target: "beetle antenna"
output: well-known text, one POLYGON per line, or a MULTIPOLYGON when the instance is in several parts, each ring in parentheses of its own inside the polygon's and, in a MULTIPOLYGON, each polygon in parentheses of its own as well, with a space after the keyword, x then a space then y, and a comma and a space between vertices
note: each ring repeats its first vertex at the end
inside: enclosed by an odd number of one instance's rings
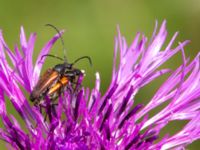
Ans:
POLYGON ((41 60, 45 57, 51 57, 56 58, 62 61, 64 61, 64 59, 60 57, 50 54, 44 54, 46 55, 42 55, 41 60))
POLYGON ((73 65, 77 63, 79 61, 83 59, 87 59, 89 62, 91 67, 92 65, 92 61, 90 57, 88 56, 83 56, 81 57, 76 59, 72 64, 73 65))
POLYGON ((67 62, 66 53, 66 48, 65 47, 63 38, 60 32, 54 25, 50 24, 47 24, 45 25, 51 27, 56 30, 57 34, 58 33, 61 40, 62 45, 63 47, 64 57, 64 61, 67 62))

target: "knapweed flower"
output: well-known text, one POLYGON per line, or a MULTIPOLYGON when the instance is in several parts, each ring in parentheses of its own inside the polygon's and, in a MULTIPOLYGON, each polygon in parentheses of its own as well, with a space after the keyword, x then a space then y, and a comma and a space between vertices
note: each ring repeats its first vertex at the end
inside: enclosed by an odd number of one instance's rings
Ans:
POLYGON ((72 91, 65 89, 57 99, 57 105, 54 106, 54 112, 48 104, 52 101, 47 96, 43 98, 45 105, 43 109, 41 106, 34 105, 29 101, 29 97, 25 96, 26 92, 30 94, 40 77, 40 74, 45 58, 41 59, 43 55, 48 54, 53 45, 60 36, 57 34, 47 43, 41 51, 34 65, 32 59, 36 35, 32 33, 27 41, 23 28, 21 28, 20 41, 20 47, 16 46, 12 52, 4 40, 1 31, 0 38, 0 114, 4 127, 0 129, 0 138, 8 143, 10 149, 20 149, 47 150, 51 149, 84 150, 94 149, 119 150, 137 149, 147 150, 184 149, 187 145, 200 138, 200 74, 199 53, 191 62, 186 57, 183 48, 189 41, 180 42, 175 48, 171 47, 175 40, 177 33, 176 32, 168 44, 165 43, 167 35, 166 24, 165 20, 157 33, 157 23, 152 38, 148 41, 144 34, 138 33, 129 47, 125 39, 121 34, 118 27, 118 35, 115 39, 115 43, 112 76, 110 86, 103 95, 100 91, 100 75, 96 72, 96 82, 95 87, 91 90, 80 85, 84 77, 80 76, 78 84, 79 89, 72 91), (134 96, 144 87, 162 75, 168 73, 169 76, 145 106, 134 96), (159 137, 161 130, 173 120, 186 120, 189 122, 179 131, 172 135, 167 135, 163 137, 159 137), (183 63, 176 69, 161 69, 161 65, 178 52, 182 54, 183 63), (25 125, 20 125, 19 121, 11 114, 7 112, 6 105, 6 101, 10 101, 23 120, 25 125), (151 117, 148 116, 149 112, 154 109, 164 103, 167 105, 155 115, 151 117), (6 59, 9 58, 12 64, 6 59))

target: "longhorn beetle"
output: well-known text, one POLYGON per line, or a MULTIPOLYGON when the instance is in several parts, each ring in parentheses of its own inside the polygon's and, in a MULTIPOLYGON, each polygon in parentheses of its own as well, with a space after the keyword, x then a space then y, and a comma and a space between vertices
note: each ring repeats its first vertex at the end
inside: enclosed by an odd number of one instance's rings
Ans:
POLYGON ((67 87, 70 84, 76 84, 77 80, 77 78, 84 74, 83 73, 80 69, 78 69, 73 67, 77 62, 83 59, 88 59, 88 60, 91 66, 92 64, 92 62, 90 57, 88 56, 83 56, 77 59, 72 63, 68 63, 66 56, 66 50, 64 45, 64 41, 58 29, 54 26, 50 24, 45 25, 54 28, 59 35, 62 43, 64 55, 64 58, 60 58, 60 57, 49 54, 44 55, 40 58, 42 59, 44 57, 51 57, 56 58, 62 61, 63 61, 63 63, 55 65, 53 68, 50 68, 42 75, 37 83, 33 89, 30 95, 30 99, 35 105, 39 105, 43 103, 46 96, 48 96, 49 97, 51 101, 56 99, 67 87))

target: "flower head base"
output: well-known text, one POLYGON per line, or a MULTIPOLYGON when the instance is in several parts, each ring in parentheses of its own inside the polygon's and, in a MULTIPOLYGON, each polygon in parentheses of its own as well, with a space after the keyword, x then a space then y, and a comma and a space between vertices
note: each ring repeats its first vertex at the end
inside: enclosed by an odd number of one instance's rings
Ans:
MULTIPOLYGON (((108 89, 104 95, 100 93, 100 78, 99 73, 96 73, 96 85, 91 91, 87 88, 79 88, 73 92, 69 90, 65 90, 58 99, 58 103, 54 111, 48 103, 52 101, 48 97, 44 98, 45 109, 50 121, 45 120, 45 115, 41 113, 38 106, 31 106, 31 104, 19 87, 21 86, 30 94, 39 79, 40 73, 44 60, 41 63, 41 57, 49 52, 50 49, 59 37, 59 35, 55 35, 44 47, 41 51, 34 66, 32 62, 32 57, 36 34, 32 34, 27 42, 23 28, 21 28, 20 40, 21 48, 16 46, 13 53, 6 44, 1 33, 0 36, 0 79, 0 115, 4 124, 5 128, 0 130, 0 137, 7 142, 14 148, 19 149, 118 149, 159 149, 182 148, 194 141, 200 138, 200 100, 200 77, 199 54, 189 63, 185 56, 183 48, 189 41, 182 42, 175 48, 171 47, 178 33, 173 36, 166 48, 162 48, 167 36, 166 25, 164 20, 158 33, 155 30, 152 37, 147 44, 147 38, 143 35, 140 41, 141 34, 137 33, 136 37, 129 47, 118 29, 118 35, 115 40, 115 46, 113 64, 112 80, 108 89), (140 104, 136 105, 133 103, 136 101, 135 96, 141 88, 165 73, 170 73, 169 77, 157 91, 147 105, 140 104), (188 124, 179 132, 173 135, 164 137, 157 142, 155 140, 159 138, 159 133, 169 122, 175 120, 188 120, 188 124), (160 66, 180 50, 182 52, 183 64, 174 71, 167 69, 159 69, 160 66), (7 96, 17 111, 24 120, 28 133, 21 128, 18 122, 12 115, 7 113, 5 103, 5 95, 7 96), (153 109, 164 103, 168 102, 167 106, 153 117, 149 118, 148 113, 153 109), (11 60, 14 68, 9 65, 6 59, 7 54, 11 60), (116 62, 118 52, 120 59, 119 65, 116 62)), ((80 76, 77 86, 80 86, 84 76, 80 76)))

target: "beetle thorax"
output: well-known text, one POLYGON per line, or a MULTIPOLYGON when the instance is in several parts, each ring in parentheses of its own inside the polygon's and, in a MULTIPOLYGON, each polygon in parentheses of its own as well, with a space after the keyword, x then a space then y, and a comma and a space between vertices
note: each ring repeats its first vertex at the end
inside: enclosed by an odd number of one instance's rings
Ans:
POLYGON ((53 69, 58 72, 60 73, 64 72, 66 67, 65 66, 64 64, 57 64, 53 69))
POLYGON ((67 63, 62 63, 64 64, 59 64, 55 65, 53 69, 58 72, 61 73, 63 73, 67 70, 71 70, 72 69, 72 65, 67 63))

